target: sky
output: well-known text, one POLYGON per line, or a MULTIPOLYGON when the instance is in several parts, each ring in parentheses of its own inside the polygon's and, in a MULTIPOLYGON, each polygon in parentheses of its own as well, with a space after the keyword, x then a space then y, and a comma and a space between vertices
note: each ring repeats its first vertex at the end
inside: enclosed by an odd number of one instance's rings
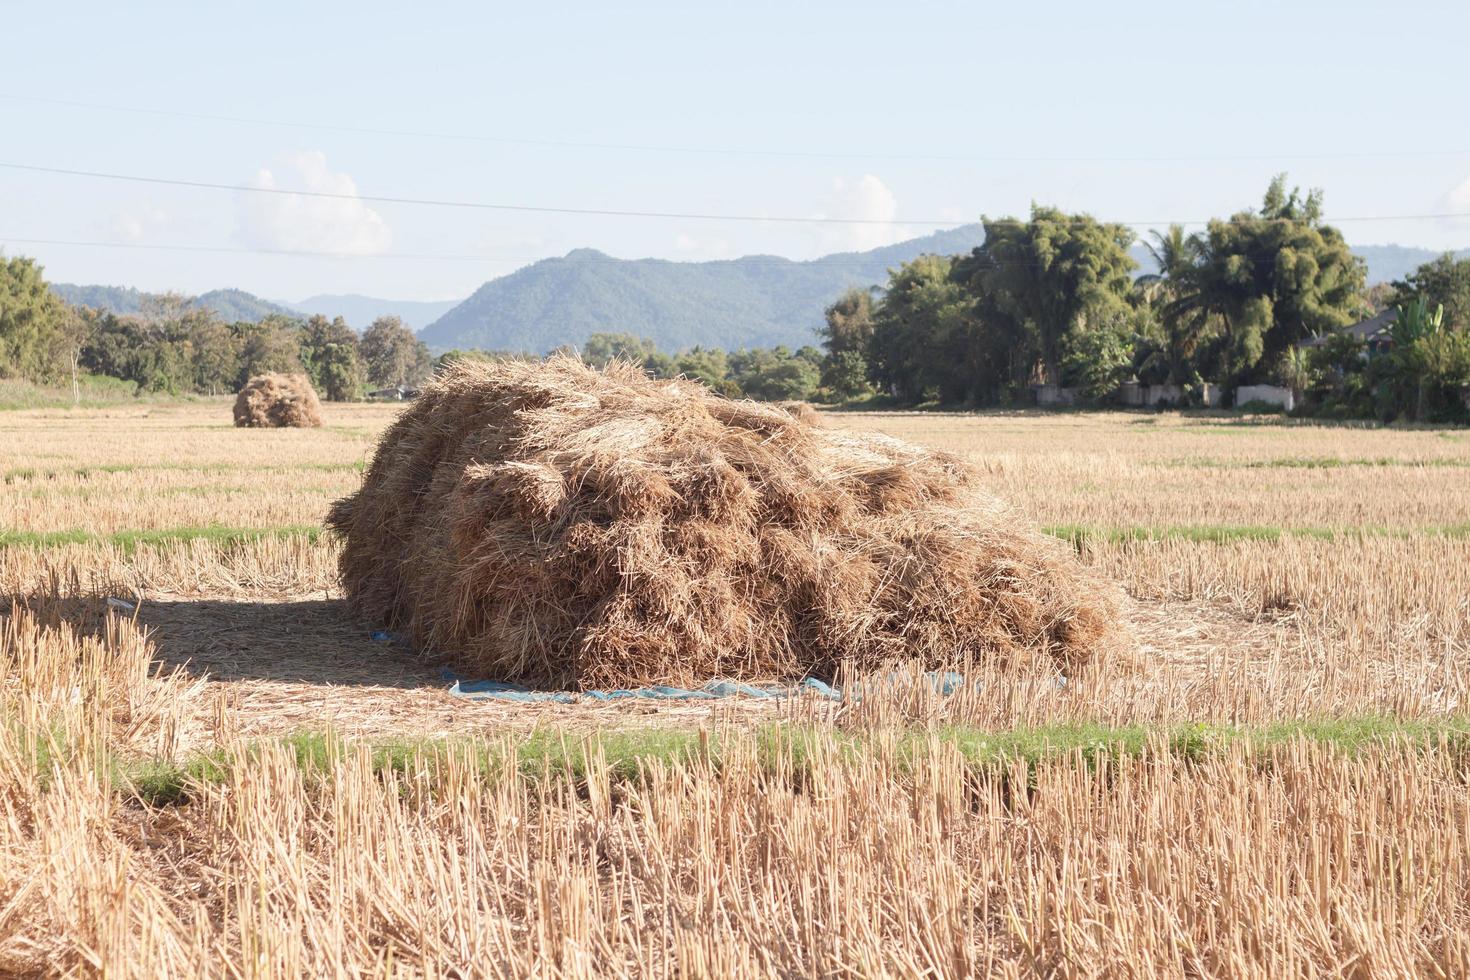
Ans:
POLYGON ((1045 3, 516 3, 18 3, 0 0, 0 163, 223 185, 209 189, 0 167, 0 249, 39 258, 51 280, 197 292, 228 286, 287 301, 323 293, 358 293, 396 299, 454 299, 531 261, 587 246, 621 257, 690 261, 764 253, 802 259, 916 237, 944 224, 1025 213, 1033 201, 1134 225, 1203 220, 1257 205, 1273 173, 1325 192, 1325 214, 1356 244, 1470 247, 1469 83, 1470 4, 1417 2, 1045 3), (756 221, 557 213, 370 201, 363 196, 538 208, 734 215, 756 221), (861 224, 794 223, 770 218, 860 218, 861 224), (259 193, 241 187, 318 192, 328 198, 259 193))

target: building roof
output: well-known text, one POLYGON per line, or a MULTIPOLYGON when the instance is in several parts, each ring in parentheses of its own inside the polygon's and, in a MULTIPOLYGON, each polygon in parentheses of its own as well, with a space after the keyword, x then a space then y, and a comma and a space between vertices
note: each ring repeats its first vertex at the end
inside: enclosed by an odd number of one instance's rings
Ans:
POLYGON ((1324 347, 1332 335, 1352 337, 1364 343, 1383 342, 1391 340, 1391 328, 1396 319, 1396 310, 1390 307, 1371 318, 1343 328, 1333 333, 1316 336, 1303 341, 1300 346, 1307 347, 1324 347))

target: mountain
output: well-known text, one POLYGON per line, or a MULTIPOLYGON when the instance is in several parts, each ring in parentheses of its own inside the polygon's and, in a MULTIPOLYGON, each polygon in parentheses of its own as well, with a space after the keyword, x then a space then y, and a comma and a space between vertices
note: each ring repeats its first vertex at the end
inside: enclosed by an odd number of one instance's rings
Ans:
MULTIPOLYGON (((1353 246, 1351 251, 1365 259, 1368 265, 1368 284, 1373 284, 1404 279, 1421 265, 1434 260, 1444 253, 1443 251, 1389 244, 1381 245, 1353 246)), ((1470 249, 1454 252, 1457 259, 1470 258, 1470 249)))
MULTIPOLYGON (((51 283, 50 290, 68 304, 90 307, 122 315, 142 313, 160 294, 147 293, 132 287, 51 283)), ((213 309, 219 317, 227 321, 258 321, 272 314, 293 315, 293 311, 238 289, 217 289, 189 299, 189 307, 213 309)))
POLYGON ((923 253, 951 254, 969 251, 983 241, 982 226, 975 224, 864 252, 840 253, 805 262, 773 256, 749 256, 732 260, 684 263, 657 259, 621 260, 592 249, 578 249, 561 258, 547 259, 487 283, 421 331, 420 337, 434 349, 468 348, 544 352, 563 344, 581 344, 593 332, 626 332, 652 338, 661 349, 673 351, 699 345, 733 348, 814 343, 825 309, 845 288, 885 282, 888 270, 923 253))
POLYGON ((83 306, 123 315, 140 313, 153 294, 144 293, 133 287, 70 284, 53 282, 48 284, 51 292, 65 302, 74 306, 83 306))
POLYGON ((342 316, 351 326, 360 331, 365 329, 376 319, 383 316, 397 316, 410 328, 417 330, 439 318, 457 305, 459 301, 403 301, 383 299, 353 294, 339 295, 318 295, 296 302, 276 301, 302 315, 342 316))
POLYGON ((229 288, 209 291, 194 298, 192 305, 213 310, 224 320, 229 322, 244 321, 256 322, 270 315, 291 315, 292 311, 278 304, 262 299, 242 290, 229 288))

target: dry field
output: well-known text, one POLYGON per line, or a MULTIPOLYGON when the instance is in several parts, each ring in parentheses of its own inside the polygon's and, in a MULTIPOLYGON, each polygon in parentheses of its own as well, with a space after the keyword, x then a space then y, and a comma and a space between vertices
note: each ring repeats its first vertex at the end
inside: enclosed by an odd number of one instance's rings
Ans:
POLYGON ((1470 734, 1470 431, 1365 429, 1166 415, 833 415, 828 424, 878 429, 969 457, 1001 495, 1127 588, 1130 652, 1073 676, 997 676, 948 699, 902 683, 858 702, 781 701, 614 705, 467 703, 448 696, 438 673, 345 612, 335 578, 335 545, 318 531, 329 502, 352 489, 394 406, 327 406, 320 430, 235 430, 225 401, 0 416, 0 678, 0 975, 796 975, 1459 976, 1470 972, 1470 734), (107 606, 108 596, 138 604, 135 614, 107 606))

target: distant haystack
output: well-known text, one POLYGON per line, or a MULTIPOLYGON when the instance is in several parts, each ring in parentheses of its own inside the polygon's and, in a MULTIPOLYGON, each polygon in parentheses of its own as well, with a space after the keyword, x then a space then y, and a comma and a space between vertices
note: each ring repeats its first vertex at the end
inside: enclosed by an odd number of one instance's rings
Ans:
POLYGON ((237 396, 233 411, 235 425, 242 427, 316 427, 322 424, 321 405, 311 383, 304 375, 271 373, 251 378, 237 396))
POLYGON ((625 364, 597 371, 570 357, 546 361, 460 362, 428 385, 383 437, 360 491, 334 504, 327 523, 345 538, 340 567, 347 595, 360 615, 408 634, 418 647, 480 677, 579 688, 684 682, 715 677, 772 678, 831 677, 841 663, 868 670, 911 659, 937 669, 973 659, 1041 656, 1066 667, 1083 663, 1114 640, 1115 591, 1092 577, 1065 547, 1027 527, 979 485, 974 471, 955 458, 886 438, 815 428, 779 407, 721 398, 695 382, 653 379, 625 364))
POLYGON ((804 423, 821 426, 822 422, 822 417, 816 408, 808 402, 799 400, 777 401, 777 406, 799 421, 804 423))

